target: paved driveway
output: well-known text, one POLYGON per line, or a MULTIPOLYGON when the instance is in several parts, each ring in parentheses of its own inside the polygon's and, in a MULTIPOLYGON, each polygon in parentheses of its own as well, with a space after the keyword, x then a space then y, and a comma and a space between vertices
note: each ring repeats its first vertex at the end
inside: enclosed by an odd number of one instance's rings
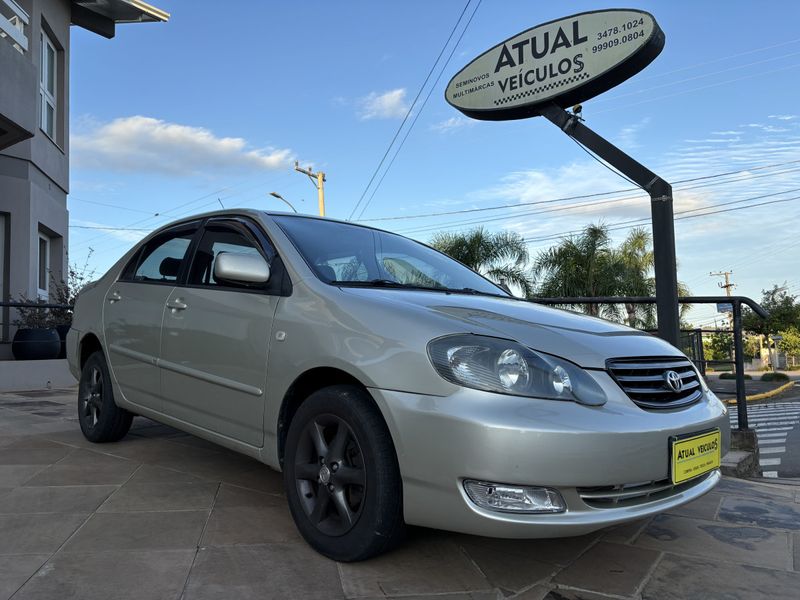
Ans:
POLYGON ((73 416, 74 391, 0 394, 0 598, 31 599, 237 599, 435 598, 441 600, 516 598, 527 600, 557 600, 611 598, 682 599, 686 598, 769 599, 796 598, 800 580, 800 486, 759 484, 726 479, 715 491, 692 504, 658 517, 577 538, 533 541, 495 540, 413 528, 406 544, 393 553, 359 564, 338 564, 313 553, 296 534, 283 496, 280 476, 254 461, 139 417, 128 437, 115 444, 93 445, 83 440, 73 416))

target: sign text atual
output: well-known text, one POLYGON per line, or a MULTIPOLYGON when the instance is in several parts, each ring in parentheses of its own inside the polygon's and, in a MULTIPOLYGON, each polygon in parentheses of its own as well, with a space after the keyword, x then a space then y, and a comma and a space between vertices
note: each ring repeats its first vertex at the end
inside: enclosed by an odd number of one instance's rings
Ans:
POLYGON ((475 59, 452 78, 445 91, 446 100, 457 109, 474 118, 494 120, 521 118, 538 114, 537 108, 550 101, 565 106, 584 101, 607 90, 640 71, 656 57, 663 47, 665 37, 651 14, 636 10, 605 10, 574 15, 529 29, 492 48, 475 59))

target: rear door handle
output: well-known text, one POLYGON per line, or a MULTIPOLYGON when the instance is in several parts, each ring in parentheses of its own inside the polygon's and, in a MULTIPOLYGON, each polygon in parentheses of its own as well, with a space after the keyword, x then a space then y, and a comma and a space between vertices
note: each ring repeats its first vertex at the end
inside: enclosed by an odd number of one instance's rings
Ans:
POLYGON ((177 299, 167 302, 167 307, 174 311, 183 310, 187 309, 188 305, 179 299, 177 299))
POLYGON ((118 291, 114 291, 109 294, 108 298, 108 302, 113 304, 114 303, 119 301, 123 299, 121 295, 118 291))

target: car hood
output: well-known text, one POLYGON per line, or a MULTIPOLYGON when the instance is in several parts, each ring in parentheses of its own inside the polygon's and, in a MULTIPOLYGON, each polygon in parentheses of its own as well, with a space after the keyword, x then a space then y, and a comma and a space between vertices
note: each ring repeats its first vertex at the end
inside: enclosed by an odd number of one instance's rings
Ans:
POLYGON ((417 317, 420 311, 436 317, 442 333, 472 333, 512 339, 535 350, 563 357, 585 368, 604 369, 606 360, 612 358, 658 356, 683 356, 675 347, 649 334, 601 319, 520 300, 463 294, 392 289, 360 288, 341 288, 344 293, 392 305, 395 310, 408 310, 417 317))

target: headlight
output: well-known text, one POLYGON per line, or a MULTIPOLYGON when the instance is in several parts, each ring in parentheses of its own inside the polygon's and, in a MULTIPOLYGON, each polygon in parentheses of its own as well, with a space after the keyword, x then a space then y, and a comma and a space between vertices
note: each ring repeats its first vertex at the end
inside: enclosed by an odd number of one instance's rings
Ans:
POLYGON ((606 403, 605 395, 600 387, 583 369, 563 359, 535 352, 513 341, 478 335, 460 334, 435 339, 428 344, 429 357, 436 370, 444 379, 461 386, 498 393, 539 398, 574 401, 583 404, 596 406, 606 403))

